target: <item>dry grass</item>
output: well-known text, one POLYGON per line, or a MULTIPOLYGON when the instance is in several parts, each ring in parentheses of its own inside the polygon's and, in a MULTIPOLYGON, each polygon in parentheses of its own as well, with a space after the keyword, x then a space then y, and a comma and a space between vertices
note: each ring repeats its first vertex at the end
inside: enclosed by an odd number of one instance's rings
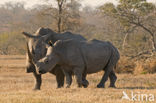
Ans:
POLYGON ((25 66, 25 57, 27 56, 21 55, 0 55, 0 68, 3 68, 1 67, 6 68, 24 68, 25 66))
POLYGON ((77 88, 76 85, 75 80, 73 83, 71 87, 72 88, 66 88, 56 89, 56 85, 55 76, 48 74, 43 75, 43 84, 41 90, 42 91, 33 91, 32 89, 34 86, 34 79, 32 74, 29 74, 25 73, 25 69, 19 69, 2 67, 1 69, 0 67, 0 103, 130 103, 133 101, 123 100, 121 98, 123 94, 121 93, 124 91, 130 95, 132 90, 134 93, 153 94, 156 96, 156 74, 135 75, 129 74, 118 74, 118 79, 116 83, 117 88, 116 89, 108 88, 109 82, 106 83, 106 88, 102 89, 95 88, 101 78, 102 74, 102 72, 90 75, 86 78, 89 80, 90 84, 88 88, 77 88))

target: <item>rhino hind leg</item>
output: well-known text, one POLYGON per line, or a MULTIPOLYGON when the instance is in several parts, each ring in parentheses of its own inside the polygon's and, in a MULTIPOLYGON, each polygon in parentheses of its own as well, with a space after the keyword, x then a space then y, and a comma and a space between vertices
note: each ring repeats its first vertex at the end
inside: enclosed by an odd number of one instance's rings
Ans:
POLYGON ((84 71, 82 78, 82 86, 85 88, 87 88, 89 84, 89 83, 86 79, 87 73, 86 75, 86 71, 84 71))
POLYGON ((85 88, 87 88, 89 84, 89 83, 86 79, 82 79, 82 86, 85 88))
POLYGON ((105 83, 108 79, 109 76, 113 69, 113 64, 112 66, 110 61, 106 67, 105 69, 104 67, 105 72, 100 82, 97 86, 97 88, 104 88, 105 87, 105 83))
POLYGON ((113 71, 109 73, 111 74, 109 76, 110 80, 110 86, 108 87, 111 87, 116 88, 115 83, 117 79, 117 76, 116 76, 114 71, 113 71))
POLYGON ((36 84, 35 82, 35 86, 33 90, 40 90, 41 84, 42 84, 42 80, 41 75, 39 75, 35 72, 33 72, 35 78, 36 84))

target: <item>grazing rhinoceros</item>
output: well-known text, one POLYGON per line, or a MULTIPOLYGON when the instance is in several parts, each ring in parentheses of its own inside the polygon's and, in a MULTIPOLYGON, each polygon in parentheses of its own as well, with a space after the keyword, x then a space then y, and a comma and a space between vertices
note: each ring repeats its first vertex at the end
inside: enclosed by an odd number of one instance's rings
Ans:
POLYGON ((70 87, 72 80, 71 75, 72 71, 75 75, 78 85, 78 87, 82 87, 80 86, 85 85, 82 80, 82 78, 85 78, 86 74, 89 74, 98 72, 102 70, 106 71, 105 72, 100 83, 96 86, 99 88, 103 88, 106 81, 107 81, 108 77, 110 77, 110 82, 111 80, 110 87, 115 87, 115 82, 117 78, 113 70, 113 69, 116 65, 120 57, 118 50, 109 42, 105 42, 97 40, 83 41, 77 41, 70 39, 72 40, 58 40, 53 46, 49 46, 47 52, 46 56, 37 62, 35 65, 38 70, 39 74, 43 74, 52 70, 56 65, 60 65, 65 73, 66 78, 67 82, 67 87, 70 87))
MULTIPOLYGON (((34 35, 28 34, 30 33, 23 32, 23 33, 27 38, 27 48, 26 63, 27 73, 29 73, 33 72, 34 75, 36 80, 35 88, 33 89, 38 90, 39 90, 41 86, 42 81, 41 76, 41 74, 37 74, 36 71, 36 69, 34 65, 34 61, 37 61, 45 56, 47 51, 46 45, 43 45, 46 43, 42 43, 48 41, 49 41, 53 43, 58 40, 72 39, 70 38, 72 38, 76 40, 86 40, 85 38, 80 35, 76 35, 69 32, 67 32, 60 34, 57 33, 52 31, 51 29, 45 28, 39 28, 34 35)), ((58 65, 56 66, 55 66, 53 70, 49 71, 51 73, 55 75, 56 75, 57 85, 58 88, 62 87, 64 84, 64 74, 60 66, 58 65)))

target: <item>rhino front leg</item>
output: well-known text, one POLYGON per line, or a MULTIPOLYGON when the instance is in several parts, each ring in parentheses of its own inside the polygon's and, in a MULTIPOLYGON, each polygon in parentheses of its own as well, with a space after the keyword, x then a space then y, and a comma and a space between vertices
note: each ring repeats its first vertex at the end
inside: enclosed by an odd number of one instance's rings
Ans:
POLYGON ((35 90, 40 90, 41 84, 42 83, 41 74, 37 74, 36 72, 33 72, 33 74, 35 78, 35 82, 36 80, 35 85, 34 91, 35 90))
POLYGON ((82 77, 83 69, 81 68, 74 68, 74 72, 78 86, 78 87, 82 87, 82 77))
POLYGON ((57 73, 56 78, 57 84, 57 88, 60 88, 64 86, 64 74, 62 75, 58 75, 57 73))
POLYGON ((56 70, 55 71, 56 78, 57 84, 57 88, 60 88, 64 86, 64 79, 65 75, 64 75, 63 71, 59 65, 57 68, 55 67, 56 70))
POLYGON ((66 71, 67 70, 63 70, 64 73, 66 78, 66 84, 67 84, 66 88, 70 88, 70 87, 72 83, 72 74, 71 73, 66 71))
POLYGON ((109 76, 110 80, 110 86, 108 87, 112 87, 115 88, 115 86, 116 88, 115 83, 117 79, 117 76, 116 76, 114 71, 113 71, 109 73, 111 74, 109 76))

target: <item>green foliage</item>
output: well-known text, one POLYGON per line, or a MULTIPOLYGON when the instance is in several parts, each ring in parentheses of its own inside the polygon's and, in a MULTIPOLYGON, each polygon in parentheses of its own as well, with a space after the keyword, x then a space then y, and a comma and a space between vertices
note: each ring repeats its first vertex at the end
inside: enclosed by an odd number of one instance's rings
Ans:
POLYGON ((122 25, 126 28, 131 27, 129 26, 133 23, 131 22, 137 22, 135 23, 139 22, 138 19, 140 20, 144 18, 140 16, 145 16, 152 12, 155 8, 155 5, 151 3, 146 2, 146 0, 120 0, 119 5, 118 4, 116 8, 112 3, 104 4, 100 9, 104 12, 102 13, 111 14, 111 16, 112 16, 118 19, 122 25))
MULTIPOLYGON (((137 28, 132 32, 130 32, 134 25, 131 24, 131 21, 137 23, 139 17, 139 21, 142 24, 146 24, 145 26, 152 28, 153 32, 155 30, 154 26, 146 25, 149 24, 155 24, 155 17, 153 11, 155 8, 152 3, 148 3, 144 0, 120 0, 119 5, 114 5, 111 3, 107 3, 100 7, 101 12, 99 10, 95 10, 90 7, 85 9, 80 10, 81 4, 75 0, 72 0, 72 2, 66 2, 63 8, 62 18, 62 22, 61 26, 63 32, 68 31, 78 34, 82 35, 88 39, 97 39, 111 42, 122 52, 122 44, 126 33, 129 32, 129 33, 126 39, 124 54, 128 55, 135 54, 143 50, 147 50, 151 47, 151 43, 149 40, 150 36, 145 32, 141 29, 137 28), (103 15, 101 15, 102 11, 103 15)), ((7 54, 24 54, 25 44, 25 40, 21 35, 20 31, 26 31, 32 33, 36 31, 40 27, 46 27, 50 28, 55 31, 57 31, 58 8, 50 5, 39 5, 32 9, 28 10, 23 7, 17 8, 19 7, 11 6, 8 8, 14 7, 14 9, 8 9, 0 6, 0 13, 3 15, 0 15, 0 23, 2 26, 0 33, 0 53, 7 54)))
POLYGON ((1 54, 25 54, 25 40, 23 36, 22 36, 20 32, 7 32, 0 34, 0 50, 2 51, 1 54))
POLYGON ((1 45, 7 41, 9 37, 9 34, 7 33, 4 33, 0 34, 0 45, 1 45))
POLYGON ((117 14, 117 11, 114 4, 112 3, 107 3, 105 4, 98 9, 102 10, 102 12, 107 14, 108 15, 112 15, 113 16, 116 12, 117 14))
MULTIPOLYGON (((156 17, 154 10, 156 10, 155 4, 149 3, 145 0, 120 0, 118 5, 116 6, 115 6, 112 4, 111 3, 105 4, 100 8, 104 14, 105 15, 107 15, 113 17, 119 21, 122 26, 124 32, 129 34, 135 30, 136 30, 138 26, 150 34, 151 38, 153 38, 151 42, 152 42, 152 47, 150 48, 156 49, 156 40, 154 39, 155 31, 156 31, 155 26, 156 19, 152 19, 156 17)), ((127 39, 127 38, 123 40, 123 41, 127 39)))

